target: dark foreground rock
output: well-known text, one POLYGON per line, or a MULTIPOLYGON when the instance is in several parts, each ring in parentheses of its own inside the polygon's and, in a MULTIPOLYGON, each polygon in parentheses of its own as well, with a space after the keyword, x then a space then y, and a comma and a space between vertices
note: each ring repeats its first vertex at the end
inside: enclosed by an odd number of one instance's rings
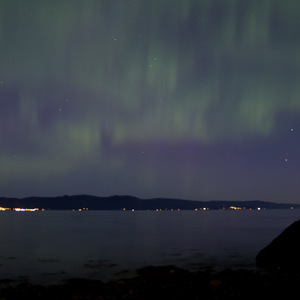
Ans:
POLYGON ((295 222, 287 228, 276 238, 266 247, 259 252, 256 259, 257 266, 264 268, 275 270, 277 269, 294 272, 299 272, 300 268, 300 220, 295 222))
POLYGON ((25 283, 12 287, 7 287, 0 290, 0 299, 69 299, 296 299, 298 299, 299 291, 300 278, 291 274, 277 273, 262 273, 246 270, 224 270, 219 272, 209 271, 190 272, 179 268, 168 266, 163 267, 147 267, 138 271, 138 275, 134 278, 112 281, 105 283, 97 280, 75 279, 68 280, 64 284, 44 286, 25 283))

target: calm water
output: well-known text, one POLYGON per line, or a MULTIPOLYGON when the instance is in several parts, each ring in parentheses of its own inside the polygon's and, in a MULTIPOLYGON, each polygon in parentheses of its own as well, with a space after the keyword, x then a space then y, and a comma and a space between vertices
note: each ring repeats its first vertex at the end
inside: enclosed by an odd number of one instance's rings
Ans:
POLYGON ((119 272, 127 269, 131 270, 148 265, 154 265, 171 264, 191 269, 198 269, 205 266, 220 267, 255 267, 255 256, 259 250, 265 246, 289 225, 300 218, 300 210, 233 211, 164 211, 160 212, 138 211, 98 211, 74 212, 70 211, 0 212, 0 278, 18 278, 26 276, 33 280, 41 282, 48 282, 52 280, 81 276, 91 278, 108 279, 115 276, 119 272))

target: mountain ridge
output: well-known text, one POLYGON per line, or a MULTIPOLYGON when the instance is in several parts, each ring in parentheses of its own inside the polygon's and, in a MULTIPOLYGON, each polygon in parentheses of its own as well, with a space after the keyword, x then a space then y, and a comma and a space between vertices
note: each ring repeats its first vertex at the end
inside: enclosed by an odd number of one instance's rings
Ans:
POLYGON ((85 208, 91 210, 173 210, 178 210, 213 209, 213 210, 224 209, 281 209, 300 208, 300 204, 286 203, 279 203, 255 200, 242 201, 218 200, 203 201, 189 200, 170 198, 157 198, 143 199, 128 195, 115 195, 106 197, 102 197, 90 195, 63 195, 65 196, 47 197, 40 197, 34 196, 22 198, 18 198, 0 197, 0 207, 11 208, 36 208, 48 210, 77 210, 85 208))

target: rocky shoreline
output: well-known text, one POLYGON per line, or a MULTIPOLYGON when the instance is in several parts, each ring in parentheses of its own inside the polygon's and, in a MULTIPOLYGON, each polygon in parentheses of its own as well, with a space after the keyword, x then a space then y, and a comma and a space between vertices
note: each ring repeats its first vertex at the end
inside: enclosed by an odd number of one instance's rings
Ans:
POLYGON ((67 280, 63 284, 45 285, 40 285, 26 282, 16 285, 6 282, 6 287, 0 289, 0 300, 21 299, 137 299, 236 299, 293 299, 297 298, 300 284, 300 277, 299 273, 274 272, 257 271, 241 269, 237 270, 227 269, 220 271, 216 271, 208 269, 195 272, 188 271, 184 269, 172 266, 167 266, 155 267, 149 266, 138 270, 136 277, 109 281, 105 282, 99 280, 95 280, 75 278, 67 280))
POLYGON ((174 266, 149 266, 136 270, 136 276, 106 281, 78 278, 69 279, 60 284, 39 285, 26 281, 19 283, 5 279, 0 280, 1 287, 0 292, 0 300, 37 299, 75 300, 86 299, 162 299, 205 299, 209 300, 218 299, 298 299, 300 280, 300 260, 298 255, 300 248, 297 238, 300 232, 300 220, 292 224, 267 246, 259 252, 256 258, 256 265, 266 269, 226 269, 217 271, 209 268, 197 271, 190 271, 174 266))

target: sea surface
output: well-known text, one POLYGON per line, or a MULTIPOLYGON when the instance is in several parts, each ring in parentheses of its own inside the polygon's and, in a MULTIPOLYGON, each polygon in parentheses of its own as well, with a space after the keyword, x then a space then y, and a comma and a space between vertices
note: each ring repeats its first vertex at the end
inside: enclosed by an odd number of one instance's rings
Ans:
POLYGON ((288 210, 196 211, 59 211, 16 212, 12 211, 0 212, 0 279, 7 278, 21 280, 25 278, 40 283, 48 283, 74 277, 81 277, 105 280, 129 276, 135 269, 150 265, 173 265, 193 270, 209 267, 217 269, 229 267, 234 268, 255 268, 255 257, 257 253, 293 222, 300 219, 300 209, 295 209, 288 210))

